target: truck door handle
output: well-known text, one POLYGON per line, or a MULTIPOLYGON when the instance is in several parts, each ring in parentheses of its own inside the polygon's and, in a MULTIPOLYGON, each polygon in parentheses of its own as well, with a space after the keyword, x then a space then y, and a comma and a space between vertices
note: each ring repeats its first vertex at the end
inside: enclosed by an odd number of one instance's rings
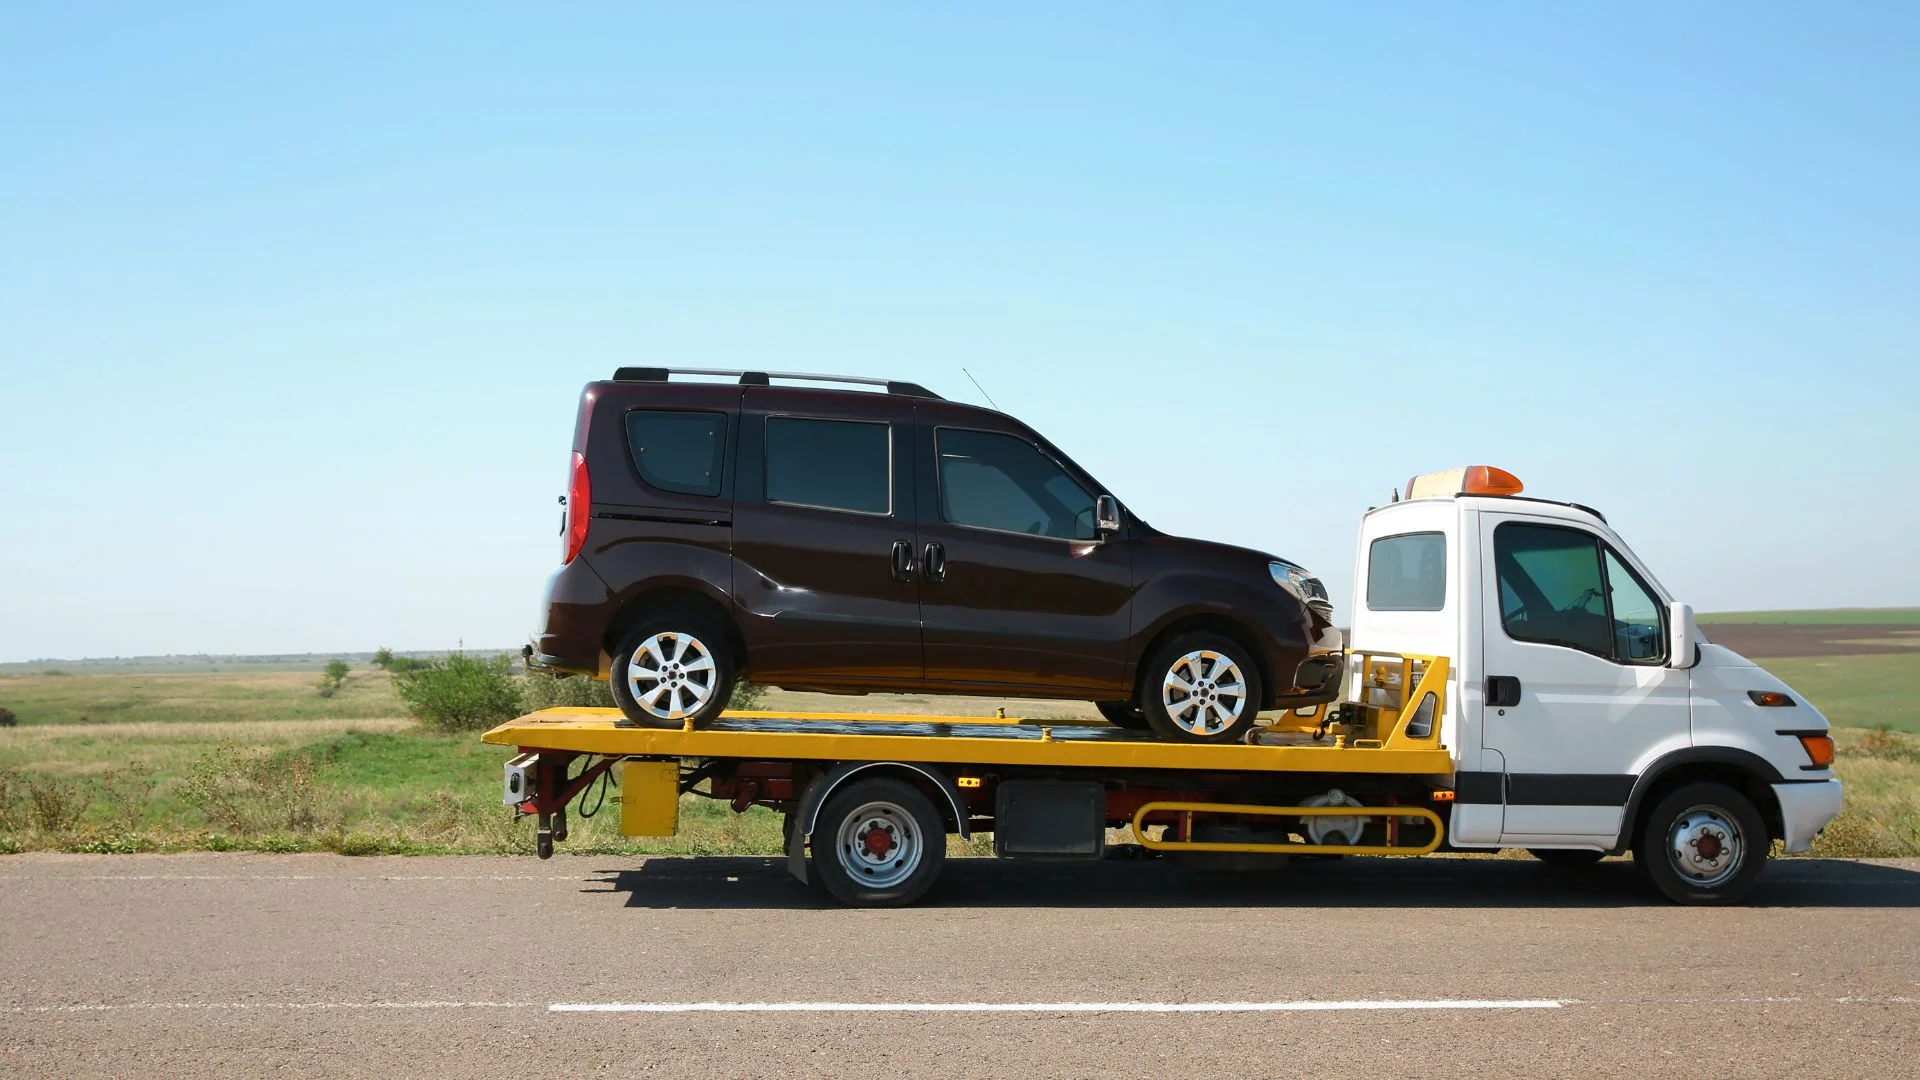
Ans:
POLYGON ((892 572, 895 580, 904 582, 911 578, 914 568, 914 554, 912 542, 905 540, 896 540, 892 546, 892 572))
POLYGON ((1518 706, 1521 701, 1522 687, 1519 678, 1510 676, 1487 676, 1486 681, 1485 704, 1489 707, 1501 708, 1518 706))
POLYGON ((943 581, 945 572, 945 559, 944 546, 937 542, 926 544, 924 556, 924 575, 926 580, 936 582, 943 581))

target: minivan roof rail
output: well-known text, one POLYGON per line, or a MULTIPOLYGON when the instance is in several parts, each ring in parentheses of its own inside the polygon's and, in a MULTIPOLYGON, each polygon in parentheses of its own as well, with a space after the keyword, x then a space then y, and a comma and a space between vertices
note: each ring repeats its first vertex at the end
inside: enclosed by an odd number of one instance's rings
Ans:
POLYGON ((637 367, 621 367, 614 373, 613 380, 619 382, 667 382, 672 375, 691 375, 737 377, 742 385, 769 386, 774 379, 884 387, 885 391, 890 394, 939 400, 941 396, 915 383, 879 378, 776 371, 753 371, 695 368, 637 367))

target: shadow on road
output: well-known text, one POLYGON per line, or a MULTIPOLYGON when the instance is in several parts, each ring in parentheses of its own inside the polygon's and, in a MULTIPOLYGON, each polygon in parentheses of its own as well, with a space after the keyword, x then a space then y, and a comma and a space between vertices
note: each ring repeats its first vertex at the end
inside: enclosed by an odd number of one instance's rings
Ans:
MULTIPOLYGON (((1091 908, 1376 907, 1488 908, 1665 906, 1665 902, 1643 885, 1629 860, 1611 860, 1575 871, 1526 860, 1437 857, 1424 859, 1353 859, 1297 862, 1282 868, 1250 872, 1205 871, 1154 860, 1117 860, 1080 864, 1036 864, 976 858, 948 860, 941 880, 920 905, 978 908, 1021 907, 1091 908)), ((626 893, 629 908, 829 909, 838 903, 788 876, 783 860, 771 858, 650 858, 636 868, 602 870, 585 892, 626 893)), ((1746 904, 1756 907, 1920 907, 1920 870, 1839 860, 1799 859, 1773 862, 1746 904)))

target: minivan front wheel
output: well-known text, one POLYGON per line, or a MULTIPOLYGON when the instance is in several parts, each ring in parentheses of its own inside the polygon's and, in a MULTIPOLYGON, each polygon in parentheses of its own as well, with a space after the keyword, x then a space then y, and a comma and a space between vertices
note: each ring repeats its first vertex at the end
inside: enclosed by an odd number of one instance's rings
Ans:
POLYGON ((1253 726, 1262 700, 1259 674, 1245 648, 1224 635, 1205 631, 1179 636, 1156 651, 1148 663, 1139 694, 1139 705, 1153 731, 1164 740, 1223 744, 1240 741, 1253 726))
POLYGON ((623 638, 610 679, 615 699, 628 725, 664 728, 705 727, 726 708, 736 675, 724 635, 695 618, 670 615, 644 619, 623 638))

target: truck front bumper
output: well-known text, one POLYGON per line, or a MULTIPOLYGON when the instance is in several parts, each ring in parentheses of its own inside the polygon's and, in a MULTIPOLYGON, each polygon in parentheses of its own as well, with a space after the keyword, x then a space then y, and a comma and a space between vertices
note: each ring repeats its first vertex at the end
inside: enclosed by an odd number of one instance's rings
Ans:
POLYGON ((1843 786, 1837 779, 1814 782, 1772 784, 1781 812, 1785 849, 1788 853, 1806 851, 1817 835, 1843 808, 1843 786))

